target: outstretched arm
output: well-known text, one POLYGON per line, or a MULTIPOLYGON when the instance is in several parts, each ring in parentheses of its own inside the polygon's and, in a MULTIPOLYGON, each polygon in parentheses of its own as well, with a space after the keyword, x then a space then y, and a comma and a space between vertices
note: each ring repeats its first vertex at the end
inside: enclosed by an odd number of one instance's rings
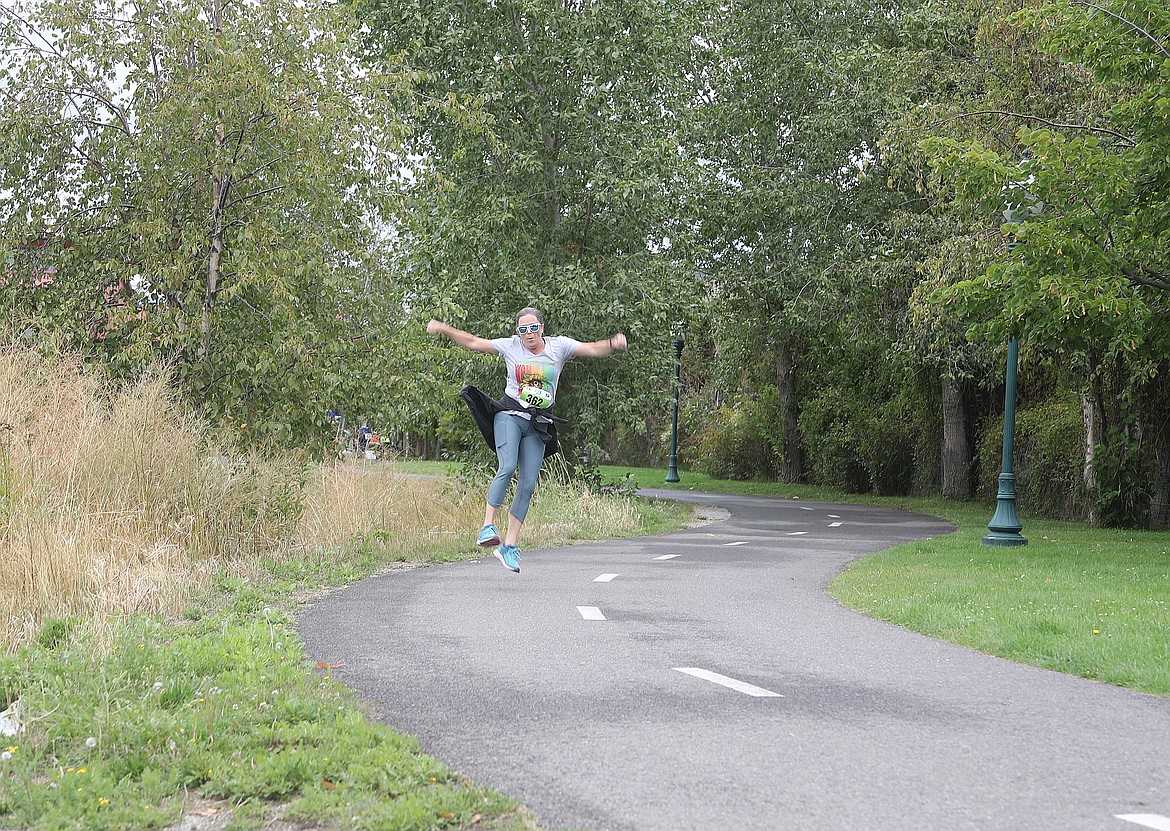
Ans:
POLYGON ((427 333, 444 335, 458 345, 475 352, 481 352, 495 355, 497 351, 491 341, 481 338, 437 320, 432 320, 427 323, 427 333))
POLYGON ((627 340, 625 334, 618 333, 605 340, 582 343, 575 353, 575 356, 590 357, 604 357, 627 348, 627 340))

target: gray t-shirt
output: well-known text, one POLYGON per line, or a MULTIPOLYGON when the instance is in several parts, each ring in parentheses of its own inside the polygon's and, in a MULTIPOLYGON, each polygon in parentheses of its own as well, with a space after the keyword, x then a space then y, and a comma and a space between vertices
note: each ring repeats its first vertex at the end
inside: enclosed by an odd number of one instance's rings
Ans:
POLYGON ((569 337, 553 336, 544 338, 544 349, 537 355, 525 348, 519 335, 509 337, 493 339, 491 343, 507 364, 507 382, 505 394, 530 407, 547 410, 554 403, 560 374, 564 365, 577 351, 582 343, 569 337))

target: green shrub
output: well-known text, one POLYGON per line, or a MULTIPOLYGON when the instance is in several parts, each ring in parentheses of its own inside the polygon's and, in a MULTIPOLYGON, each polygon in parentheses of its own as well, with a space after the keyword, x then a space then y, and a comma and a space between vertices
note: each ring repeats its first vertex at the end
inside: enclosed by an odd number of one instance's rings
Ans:
POLYGON ((1089 496, 1093 504, 1096 522, 1104 527, 1141 528, 1148 527, 1150 520, 1151 494, 1149 485, 1152 479, 1153 467, 1149 448, 1129 430, 1115 427, 1107 431, 1104 442, 1098 446, 1095 461, 1096 486, 1089 496))
POLYGON ((740 407, 725 406, 716 410, 707 417, 689 441, 693 464, 696 470, 713 477, 744 480, 775 478, 778 458, 766 435, 761 432, 762 413, 760 403, 754 402, 740 407))
POLYGON ((847 493, 863 493, 871 490, 870 478, 863 464, 859 450, 861 444, 857 432, 857 421, 848 410, 849 397, 834 387, 827 387, 805 405, 799 417, 799 424, 806 451, 806 476, 813 483, 842 490, 847 493))
POLYGON ((874 491, 880 495, 908 495, 913 487, 915 476, 915 452, 918 439, 920 418, 913 402, 903 394, 899 395, 875 408, 866 408, 861 412, 857 431, 861 462, 867 473, 874 491))
MULTIPOLYGON (((1080 518, 1086 516, 1088 504, 1083 481, 1083 415, 1079 400, 1066 396, 1017 410, 1013 460, 1018 502, 1030 512, 1054 518, 1080 518)), ((993 498, 998 491, 998 475, 1002 468, 1003 416, 986 419, 979 431, 978 448, 980 493, 993 498)))
POLYGON ((43 648, 52 649, 66 642, 69 638, 77 623, 76 619, 68 618, 51 617, 43 620, 36 636, 36 643, 43 648))
POLYGON ((884 401, 867 401, 854 390, 847 393, 835 387, 828 387, 806 404, 801 414, 800 425, 808 460, 807 473, 810 481, 852 493, 876 492, 880 495, 904 495, 911 492, 915 478, 915 452, 918 445, 921 419, 913 401, 900 396, 884 401))

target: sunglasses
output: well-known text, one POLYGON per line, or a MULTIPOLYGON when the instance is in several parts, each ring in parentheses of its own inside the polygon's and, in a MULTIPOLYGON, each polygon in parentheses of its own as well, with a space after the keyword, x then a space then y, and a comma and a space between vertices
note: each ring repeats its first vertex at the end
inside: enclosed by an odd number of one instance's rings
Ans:
POLYGON ((516 327, 516 332, 519 334, 525 334, 529 332, 538 332, 542 327, 542 323, 535 323, 527 325, 521 325, 516 327))

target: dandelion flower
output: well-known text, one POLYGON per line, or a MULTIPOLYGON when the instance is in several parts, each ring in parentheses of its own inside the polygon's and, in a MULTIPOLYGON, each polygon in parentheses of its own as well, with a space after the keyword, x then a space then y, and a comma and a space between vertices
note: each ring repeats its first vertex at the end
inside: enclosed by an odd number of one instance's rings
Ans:
POLYGON ((95 748, 97 744, 97 741, 95 737, 88 737, 85 741, 86 747, 91 748, 95 748))

